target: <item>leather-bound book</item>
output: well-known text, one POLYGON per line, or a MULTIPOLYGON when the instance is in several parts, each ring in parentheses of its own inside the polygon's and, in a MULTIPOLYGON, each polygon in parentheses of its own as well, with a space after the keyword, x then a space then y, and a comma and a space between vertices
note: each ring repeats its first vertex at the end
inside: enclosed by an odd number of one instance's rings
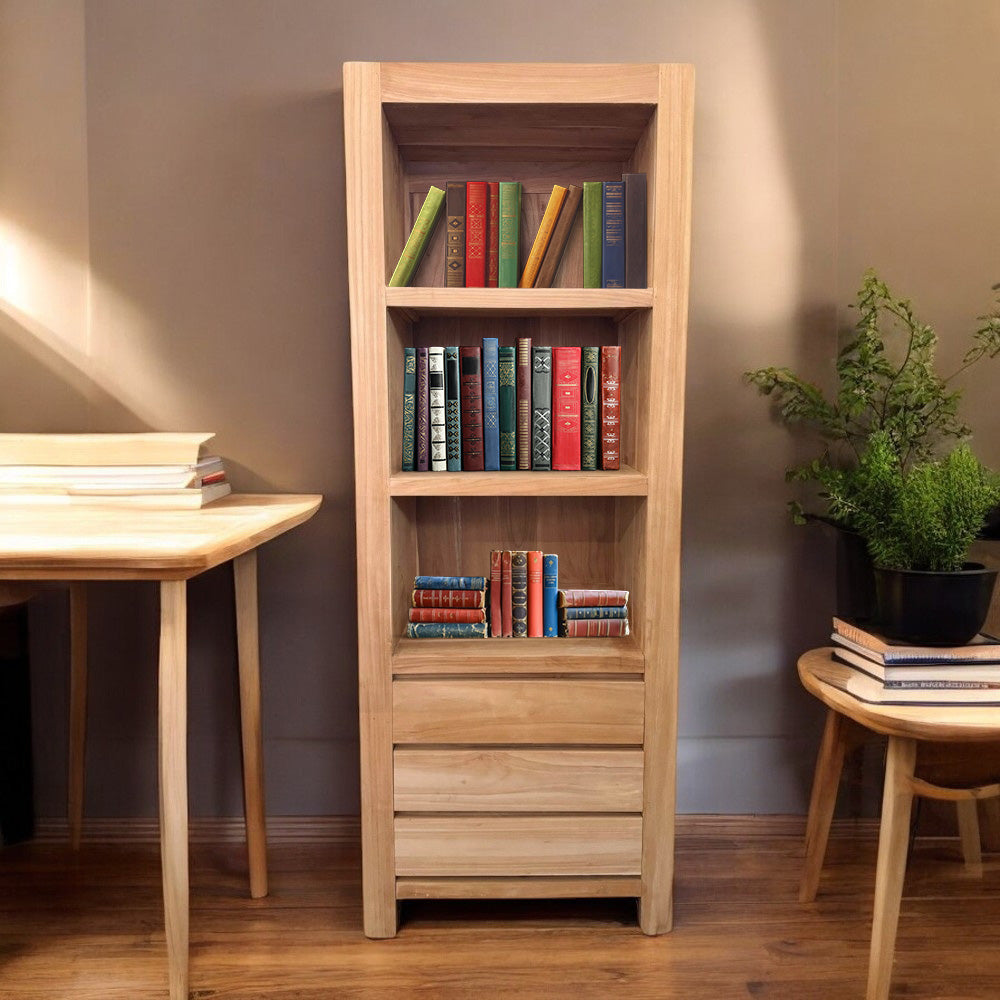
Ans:
POLYGON ((543 592, 543 636, 548 637, 558 637, 558 610, 557 606, 558 588, 558 554, 543 554, 543 576, 542 580, 543 592))
POLYGON ((406 286, 410 285, 441 214, 446 192, 432 185, 413 224, 412 229, 388 284, 392 286, 406 286))
POLYGON ((490 633, 491 637, 500 637, 502 633, 502 612, 501 608, 502 590, 502 550, 492 550, 490 556, 490 633))
POLYGON ((581 469, 586 470, 597 470, 599 455, 598 444, 600 428, 600 348, 595 346, 584 346, 581 353, 581 469))
POLYGON ((429 437, 430 457, 430 471, 447 471, 447 450, 445 416, 445 392, 444 347, 429 347, 428 352, 429 437))
POLYGON ((464 471, 482 471, 484 467, 483 440, 483 411, 481 371, 481 348, 477 346, 461 346, 459 350, 461 374, 461 407, 462 467, 464 471))
POLYGON ((583 288, 602 288, 603 218, 603 186, 601 181, 593 181, 583 183, 583 288))
POLYGON ((532 351, 532 470, 551 470, 551 425, 552 349, 548 346, 533 346, 532 351))
POLYGON ((567 193, 567 189, 560 185, 554 185, 518 284, 521 289, 534 287, 536 278, 567 193))
POLYGON ((560 636, 567 637, 620 637, 629 635, 629 624, 627 619, 578 619, 576 620, 565 620, 560 623, 560 636))
POLYGON ((552 385, 552 470, 579 471, 581 466, 581 348, 577 346, 559 346, 552 349, 553 364, 552 385))
POLYGON ((555 274, 560 263, 581 203, 583 190, 581 186, 570 184, 568 188, 558 219, 545 252, 534 286, 539 288, 552 286, 555 274))
POLYGON ((499 182, 499 246, 498 279, 499 287, 513 288, 518 286, 520 239, 521 204, 521 182, 499 182))
POLYGON ((515 369, 515 347, 502 345, 499 349, 499 385, 498 389, 499 407, 499 425, 500 471, 516 470, 516 392, 515 369))
POLYGON ((416 377, 416 349, 412 347, 404 347, 402 451, 401 465, 402 471, 413 471, 415 467, 416 377))
POLYGON ((482 342, 482 402, 484 471, 499 471, 500 467, 499 411, 499 346, 497 337, 483 337, 482 342))
POLYGON ((624 193, 625 243, 625 288, 647 288, 647 182, 645 173, 627 173, 623 175, 624 193))
POLYGON ((502 637, 513 637, 512 613, 512 551, 503 549, 501 556, 501 607, 502 637))
POLYGON ((516 398, 516 432, 517 470, 531 470, 532 400, 531 396, 532 380, 532 342, 530 337, 521 337, 517 339, 515 366, 516 398))
POLYGON ((527 551, 512 551, 511 564, 512 620, 512 629, 513 637, 527 637, 528 621, 528 606, 527 551))
POLYGON ((620 346, 614 345, 601 347, 601 468, 605 470, 618 470, 620 466, 620 346))
POLYGON ((457 346, 447 346, 445 350, 445 413, 447 448, 447 471, 462 471, 461 433, 461 405, 459 355, 457 346))
POLYGON ((602 288, 625 288, 625 264, 624 189, 624 183, 620 182, 603 182, 602 269, 602 288))
POLYGON ((406 636, 410 638, 487 638, 487 623, 408 623, 406 636))
POLYGON ((411 606, 419 608, 436 607, 485 608, 485 590, 455 589, 414 589, 411 594, 411 606))
POLYGON ((465 255, 465 287, 485 287, 486 273, 488 198, 487 181, 469 181, 466 185, 466 232, 465 255))
POLYGON ((410 608, 408 614, 408 622, 457 623, 480 623, 486 621, 486 609, 464 608, 448 608, 426 607, 424 608, 410 608))
POLYGON ((446 240, 445 253, 446 287, 465 287, 465 249, 466 227, 466 182, 450 182, 446 183, 446 240))
POLYGON ((539 551, 527 551, 527 633, 528 637, 543 637, 543 553, 539 551))
POLYGON ((428 471, 430 458, 429 443, 429 393, 428 348, 419 346, 416 350, 417 373, 416 390, 416 471, 428 471))
POLYGON ((488 182, 486 246, 486 287, 498 287, 499 281, 499 182, 488 182))
POLYGON ((557 606, 561 608, 574 607, 627 607, 629 592, 626 590, 578 589, 565 589, 558 591, 557 606))

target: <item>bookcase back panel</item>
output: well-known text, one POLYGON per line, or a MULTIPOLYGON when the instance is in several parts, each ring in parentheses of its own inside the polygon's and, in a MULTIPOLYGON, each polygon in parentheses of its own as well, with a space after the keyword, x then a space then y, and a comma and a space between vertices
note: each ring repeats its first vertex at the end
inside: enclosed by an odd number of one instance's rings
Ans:
POLYGON ((395 637, 405 634, 409 608, 412 602, 413 581, 418 572, 417 524, 416 502, 410 498, 395 498, 390 503, 391 536, 387 550, 378 556, 389 562, 390 574, 391 611, 392 633, 395 637))

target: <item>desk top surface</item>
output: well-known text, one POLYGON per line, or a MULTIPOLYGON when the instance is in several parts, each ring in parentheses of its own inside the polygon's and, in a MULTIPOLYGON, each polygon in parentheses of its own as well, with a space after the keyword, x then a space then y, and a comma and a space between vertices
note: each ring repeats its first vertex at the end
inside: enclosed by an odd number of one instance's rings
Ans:
POLYGON ((319 507, 322 497, 317 495, 232 494, 201 508, 186 510, 91 505, 0 506, 0 580, 77 579, 185 579, 246 552, 309 519, 319 507))
POLYGON ((804 653, 798 660, 799 676, 805 688, 830 708, 876 732, 922 740, 949 742, 995 740, 1000 738, 1000 705, 885 705, 862 701, 842 689, 852 671, 850 667, 832 660, 830 646, 804 653))

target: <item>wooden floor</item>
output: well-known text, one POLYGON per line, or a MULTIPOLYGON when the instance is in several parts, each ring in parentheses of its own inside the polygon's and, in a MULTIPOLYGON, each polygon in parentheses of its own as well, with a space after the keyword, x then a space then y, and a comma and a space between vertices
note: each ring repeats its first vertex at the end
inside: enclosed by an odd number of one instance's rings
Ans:
MULTIPOLYGON (((271 895, 257 902, 247 897, 244 853, 237 843, 193 843, 191 850, 191 981, 193 998, 296 1000, 371 998, 647 998, 689 1000, 765 997, 799 1000, 860 998, 864 995, 876 846, 873 823, 836 825, 816 904, 796 902, 803 832, 801 820, 686 818, 682 820, 677 849, 675 931, 660 938, 646 938, 636 929, 634 901, 547 903, 410 903, 403 908, 400 935, 391 941, 367 941, 360 931, 359 849, 353 840, 309 844, 271 843, 271 895)), ((134 1000, 167 996, 158 848, 154 844, 87 844, 75 855, 64 844, 37 842, 0 849, 0 999, 9 1000, 134 1000)), ((906 875, 892 997, 996 1000, 1000 995, 1000 856, 987 856, 981 878, 964 870, 955 839, 917 840, 906 875)))

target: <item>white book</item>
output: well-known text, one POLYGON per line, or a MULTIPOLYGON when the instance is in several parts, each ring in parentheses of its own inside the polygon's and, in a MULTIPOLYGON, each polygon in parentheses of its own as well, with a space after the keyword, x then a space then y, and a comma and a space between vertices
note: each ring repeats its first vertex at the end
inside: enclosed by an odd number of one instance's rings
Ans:
POLYGON ((430 466, 431 471, 446 471, 447 465, 445 426, 445 392, 444 347, 428 347, 429 418, 430 466))

